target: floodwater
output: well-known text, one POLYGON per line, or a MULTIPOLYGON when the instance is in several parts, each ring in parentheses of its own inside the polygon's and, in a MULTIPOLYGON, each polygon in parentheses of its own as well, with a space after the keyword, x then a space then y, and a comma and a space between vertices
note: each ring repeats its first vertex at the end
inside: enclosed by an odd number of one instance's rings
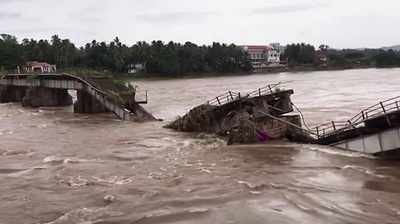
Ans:
POLYGON ((0 224, 79 224, 99 224, 124 223, 135 224, 188 223, 244 224, 287 223, 400 223, 400 161, 383 161, 366 155, 345 152, 322 146, 297 144, 278 141, 262 145, 240 146, 226 146, 223 140, 210 135, 181 133, 161 128, 164 124, 185 113, 192 107, 228 90, 247 92, 270 83, 283 82, 286 88, 294 88, 293 102, 301 109, 310 126, 329 120, 349 118, 360 110, 381 100, 399 95, 400 69, 362 70, 298 73, 173 80, 139 81, 135 83, 150 93, 150 104, 145 107, 165 121, 140 124, 118 121, 108 114, 96 115, 80 115, 71 113, 72 108, 23 108, 18 104, 0 104, 0 224))

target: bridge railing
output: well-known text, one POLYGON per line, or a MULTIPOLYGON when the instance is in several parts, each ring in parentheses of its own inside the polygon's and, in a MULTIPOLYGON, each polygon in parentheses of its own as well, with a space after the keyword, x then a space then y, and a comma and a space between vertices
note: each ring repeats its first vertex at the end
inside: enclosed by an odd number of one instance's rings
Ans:
MULTIPOLYGON (((101 103, 102 103, 104 107, 111 111, 121 119, 126 120, 130 120, 132 112, 125 108, 125 105, 117 99, 113 97, 108 93, 100 89, 94 84, 83 78, 72 74, 63 73, 61 74, 37 74, 33 75, 21 74, 8 74, 0 77, 0 84, 8 85, 23 86, 40 86, 52 88, 77 89, 84 89, 91 95, 101 103), (65 78, 68 80, 57 80, 47 79, 47 77, 56 78, 65 78), (38 79, 38 77, 44 78, 46 79, 38 79), (7 77, 13 77, 9 79, 7 77)), ((146 95, 146 103, 147 101, 147 93, 146 95)))
POLYGON ((282 83, 278 82, 280 83, 271 84, 253 91, 245 95, 241 95, 241 94, 242 93, 238 92, 229 91, 222 95, 218 96, 211 100, 207 101, 206 105, 207 104, 210 105, 219 106, 238 100, 242 98, 250 98, 255 97, 268 95, 273 93, 277 91, 277 87, 281 85, 282 83))
POLYGON ((128 110, 125 107, 125 106, 120 103, 119 103, 114 100, 104 91, 99 89, 92 84, 86 80, 78 76, 69 74, 63 73, 63 75, 76 79, 80 81, 85 84, 88 89, 88 92, 93 96, 103 103, 104 106, 111 111, 116 115, 123 120, 129 120, 132 113, 128 110))
POLYGON ((248 94, 248 97, 254 97, 268 95, 273 93, 278 89, 276 88, 282 84, 280 81, 279 83, 271 84, 268 85, 253 91, 248 94))
POLYGON ((400 110, 400 97, 395 97, 384 101, 382 101, 374 105, 363 110, 357 114, 353 117, 346 121, 333 121, 317 126, 313 130, 320 139, 323 138, 340 133, 345 131, 350 130, 364 126, 366 120, 372 119, 381 116, 386 116, 387 121, 390 125, 390 119, 386 115, 389 113, 400 110))
POLYGON ((136 103, 141 104, 147 104, 148 102, 148 92, 146 89, 143 93, 143 91, 137 91, 136 89, 135 99, 136 103))
POLYGON ((227 91, 226 93, 216 97, 214 99, 207 101, 207 103, 208 105, 219 106, 235 101, 241 98, 241 96, 240 92, 227 91))

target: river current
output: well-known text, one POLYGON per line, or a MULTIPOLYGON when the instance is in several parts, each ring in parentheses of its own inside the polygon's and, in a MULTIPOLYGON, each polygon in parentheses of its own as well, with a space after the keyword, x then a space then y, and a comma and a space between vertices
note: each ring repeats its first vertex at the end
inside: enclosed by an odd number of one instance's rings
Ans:
POLYGON ((141 89, 149 90, 149 104, 144 106, 164 122, 136 123, 118 121, 112 114, 89 115, 74 114, 71 107, 61 108, 24 108, 19 104, 0 104, 0 224, 109 224, 114 223, 145 224, 178 223, 186 224, 205 223, 227 224, 304 223, 400 223, 400 162, 380 160, 367 155, 345 152, 328 147, 297 144, 280 141, 270 142, 264 145, 227 146, 223 140, 211 135, 175 132, 161 127, 179 115, 183 115, 191 108, 229 90, 245 93, 271 83, 282 82, 284 88, 294 89, 293 101, 302 111, 309 126, 332 120, 348 119, 361 110, 382 100, 399 95, 400 69, 367 69, 341 71, 285 73, 278 74, 170 80, 142 80, 133 82, 141 89))

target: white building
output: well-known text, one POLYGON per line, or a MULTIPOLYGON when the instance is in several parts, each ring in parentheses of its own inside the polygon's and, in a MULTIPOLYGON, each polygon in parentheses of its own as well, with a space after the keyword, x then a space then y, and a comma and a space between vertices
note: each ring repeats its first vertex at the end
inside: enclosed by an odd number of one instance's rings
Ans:
POLYGON ((254 69, 266 68, 272 65, 281 63, 280 62, 281 50, 280 51, 279 45, 274 44, 274 46, 272 45, 246 45, 241 47, 249 54, 249 55, 252 65, 254 69))
POLYGON ((30 61, 32 62, 27 62, 25 66, 24 67, 25 72, 30 73, 55 73, 57 69, 56 70, 56 65, 52 65, 45 62, 30 61))
POLYGON ((273 49, 274 47, 274 49, 279 51, 281 55, 282 54, 285 52, 286 48, 286 46, 284 46, 279 43, 272 43, 270 44, 273 49))
POLYGON ((128 73, 131 74, 135 74, 139 72, 144 71, 146 66, 145 63, 139 63, 135 64, 130 64, 128 67, 128 73))
POLYGON ((268 54, 267 59, 268 63, 271 64, 278 64, 280 63, 280 59, 281 53, 278 49, 272 48, 266 53, 268 54))

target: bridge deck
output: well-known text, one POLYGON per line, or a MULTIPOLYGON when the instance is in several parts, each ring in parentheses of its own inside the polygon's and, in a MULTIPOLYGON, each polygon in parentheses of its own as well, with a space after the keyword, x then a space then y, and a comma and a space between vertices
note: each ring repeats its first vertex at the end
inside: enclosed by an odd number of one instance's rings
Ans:
POLYGON ((400 97, 396 97, 378 103, 362 111, 352 118, 346 121, 333 121, 316 127, 313 131, 317 135, 316 143, 320 144, 337 146, 337 147, 354 151, 364 152, 373 154, 396 150, 400 149, 400 97))
POLYGON ((216 97, 211 100, 207 101, 207 103, 206 104, 219 107, 230 103, 239 101, 244 98, 250 98, 259 97, 263 96, 270 95, 279 90, 278 88, 281 84, 282 83, 278 83, 274 84, 271 84, 264 87, 260 88, 245 95, 243 95, 239 92, 229 91, 222 95, 216 97))
POLYGON ((15 86, 38 87, 79 90, 84 90, 101 103, 108 110, 112 112, 119 118, 123 120, 130 120, 135 119, 136 116, 122 105, 116 102, 105 92, 96 87, 88 81, 80 77, 68 74, 38 74, 34 75, 22 74, 10 74, 1 77, 0 81, 0 85, 15 86))

